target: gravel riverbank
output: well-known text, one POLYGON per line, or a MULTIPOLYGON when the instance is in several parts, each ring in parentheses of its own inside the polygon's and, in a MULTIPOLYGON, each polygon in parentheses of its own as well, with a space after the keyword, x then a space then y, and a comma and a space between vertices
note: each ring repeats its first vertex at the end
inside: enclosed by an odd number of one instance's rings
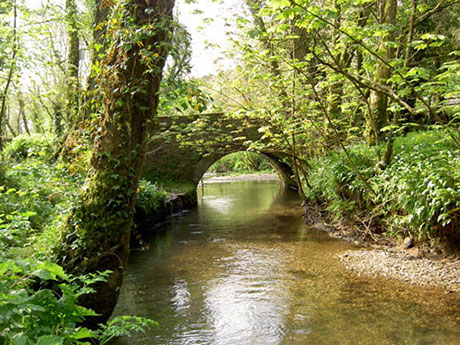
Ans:
POLYGON ((349 250, 339 255, 340 261, 349 269, 354 271, 359 275, 371 275, 375 276, 380 275, 392 280, 401 280, 413 284, 425 286, 436 286, 444 288, 449 292, 460 292, 460 260, 452 260, 448 259, 436 260, 424 257, 413 255, 403 250, 388 248, 368 249, 349 250))
POLYGON ((272 180, 279 180, 278 175, 269 173, 264 174, 254 174, 232 175, 214 175, 208 174, 204 176, 204 183, 220 183, 224 182, 243 181, 254 181, 261 180, 259 181, 272 180))
POLYGON ((320 213, 316 208, 308 207, 306 222, 313 229, 327 232, 332 237, 351 242, 356 244, 359 248, 346 251, 338 255, 339 260, 346 268, 355 272, 359 275, 375 276, 382 276, 388 279, 403 281, 414 285, 438 287, 442 288, 449 292, 460 292, 460 257, 427 254, 418 248, 407 248, 403 244, 387 238, 380 237, 371 241, 356 241, 347 227, 338 228, 322 222, 320 213))

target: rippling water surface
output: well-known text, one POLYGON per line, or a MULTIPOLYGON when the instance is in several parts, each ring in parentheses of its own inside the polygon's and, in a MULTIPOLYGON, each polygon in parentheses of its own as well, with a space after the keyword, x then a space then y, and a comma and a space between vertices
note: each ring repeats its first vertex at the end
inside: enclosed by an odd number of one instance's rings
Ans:
POLYGON ((422 288, 375 278, 360 277, 344 270, 335 257, 337 253, 350 248, 350 245, 309 229, 302 222, 302 211, 295 193, 281 190, 277 183, 265 181, 207 184, 199 207, 183 216, 171 219, 165 224, 162 233, 152 238, 148 251, 133 253, 115 313, 145 316, 156 320, 161 326, 130 338, 119 338, 112 344, 183 344, 250 345, 293 344, 331 345, 336 344, 427 344, 458 345, 460 341, 460 296, 432 288, 422 288))

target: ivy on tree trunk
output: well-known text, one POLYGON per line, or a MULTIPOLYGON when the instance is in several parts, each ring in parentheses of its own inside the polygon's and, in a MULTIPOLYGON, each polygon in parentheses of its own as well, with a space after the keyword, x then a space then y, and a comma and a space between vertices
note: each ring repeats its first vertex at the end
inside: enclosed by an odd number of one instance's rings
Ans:
POLYGON ((78 16, 76 1, 74 0, 66 0, 67 22, 68 47, 67 58, 67 62, 66 81, 67 85, 66 106, 66 115, 70 124, 73 124, 76 120, 78 108, 79 69, 79 45, 80 47, 79 39, 78 16))
POLYGON ((128 260, 129 250, 130 231, 132 224, 139 176, 142 165, 147 128, 156 113, 158 102, 158 94, 167 52, 167 44, 170 37, 170 24, 174 0, 127 0, 114 10, 109 32, 114 38, 107 52, 99 79, 103 94, 103 117, 98 131, 94 134, 95 142, 93 154, 85 183, 81 191, 77 205, 69 218, 63 234, 64 247, 58 255, 64 259, 62 263, 66 269, 85 273, 108 270, 112 271, 107 282, 97 286, 97 292, 83 302, 101 315, 93 324, 106 320, 110 315, 116 302, 122 281, 122 274, 128 260))

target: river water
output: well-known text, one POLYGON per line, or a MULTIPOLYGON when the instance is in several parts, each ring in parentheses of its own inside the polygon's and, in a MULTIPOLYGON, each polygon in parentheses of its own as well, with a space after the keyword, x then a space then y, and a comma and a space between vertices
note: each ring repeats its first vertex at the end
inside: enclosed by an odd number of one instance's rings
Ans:
POLYGON ((275 181, 247 181, 240 182, 205 184, 205 196, 200 197, 199 207, 180 217, 174 217, 165 223, 161 233, 150 240, 148 251, 132 253, 115 315, 127 314, 148 317, 158 321, 160 326, 128 338, 119 338, 111 344, 244 345, 299 344, 326 345, 397 344, 456 345, 460 344, 460 300, 458 295, 445 293, 435 288, 423 288, 372 277, 359 277, 343 268, 336 258, 336 254, 353 247, 348 243, 330 238, 327 234, 311 230, 303 224, 302 210, 295 192, 283 191, 275 181))

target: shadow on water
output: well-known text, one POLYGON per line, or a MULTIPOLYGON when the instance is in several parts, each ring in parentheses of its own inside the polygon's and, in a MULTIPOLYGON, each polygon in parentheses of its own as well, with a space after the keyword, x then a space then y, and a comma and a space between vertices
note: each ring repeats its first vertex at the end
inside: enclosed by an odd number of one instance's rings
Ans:
POLYGON ((197 209, 167 222, 162 233, 151 239, 149 251, 133 253, 115 315, 128 314, 149 317, 159 322, 160 327, 132 337, 118 339, 112 344, 239 344, 263 345, 276 344, 431 344, 457 344, 460 337, 459 295, 447 295, 437 289, 415 287, 382 279, 359 277, 344 270, 335 257, 337 253, 352 248, 350 244, 333 239, 323 233, 310 230, 302 222, 302 210, 295 192, 281 190, 277 183, 265 181, 248 181, 206 185, 204 194, 197 209))

